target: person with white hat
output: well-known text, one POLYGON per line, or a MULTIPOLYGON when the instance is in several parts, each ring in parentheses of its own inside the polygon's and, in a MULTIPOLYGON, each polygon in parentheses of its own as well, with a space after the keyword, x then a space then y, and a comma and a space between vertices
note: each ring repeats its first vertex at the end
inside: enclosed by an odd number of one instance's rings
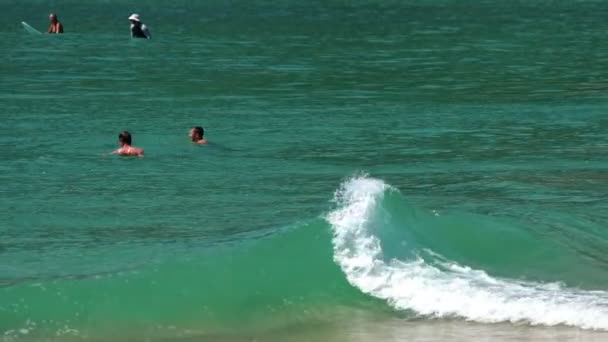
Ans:
POLYGON ((139 14, 132 14, 128 19, 130 20, 131 24, 131 37, 134 38, 138 38, 151 39, 151 35, 149 30, 146 25, 142 23, 139 14))

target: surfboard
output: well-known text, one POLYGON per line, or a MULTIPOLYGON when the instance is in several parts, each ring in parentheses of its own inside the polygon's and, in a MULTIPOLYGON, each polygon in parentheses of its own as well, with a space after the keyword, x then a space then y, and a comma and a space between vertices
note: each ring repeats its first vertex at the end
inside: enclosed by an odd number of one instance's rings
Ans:
POLYGON ((31 26, 25 22, 21 21, 22 25, 27 32, 33 34, 42 34, 42 33, 31 26))

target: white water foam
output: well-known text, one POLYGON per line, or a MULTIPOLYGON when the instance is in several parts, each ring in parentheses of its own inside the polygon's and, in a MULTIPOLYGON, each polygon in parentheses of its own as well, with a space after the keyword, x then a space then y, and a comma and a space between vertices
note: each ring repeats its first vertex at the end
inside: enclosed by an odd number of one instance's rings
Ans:
POLYGON ((533 325, 567 325, 587 329, 608 330, 608 291, 587 291, 568 288, 556 283, 547 284, 495 278, 480 270, 476 270, 446 261, 444 270, 431 266, 421 259, 410 261, 393 260, 388 262, 383 261, 380 240, 369 231, 376 223, 371 219, 381 200, 385 191, 396 191, 379 179, 358 177, 346 181, 336 193, 335 198, 338 208, 326 216, 333 229, 334 260, 342 269, 350 283, 369 295, 385 300, 393 307, 400 310, 412 310, 418 314, 430 317, 460 317, 468 320, 486 323, 499 322, 523 322, 533 325))

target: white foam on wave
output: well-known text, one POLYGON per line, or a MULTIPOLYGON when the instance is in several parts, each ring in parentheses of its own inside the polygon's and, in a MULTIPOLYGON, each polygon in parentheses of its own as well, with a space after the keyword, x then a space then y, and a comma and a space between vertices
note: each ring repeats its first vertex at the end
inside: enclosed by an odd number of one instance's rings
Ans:
POLYGON ((357 177, 344 182, 334 197, 339 207, 328 214, 326 218, 333 228, 334 260, 342 269, 350 283, 369 295, 385 300, 396 309, 412 310, 418 314, 433 317, 460 317, 468 320, 487 323, 496 322, 524 322, 534 325, 568 325, 587 329, 608 330, 608 291, 590 291, 568 288, 556 283, 537 283, 495 278, 480 270, 476 270, 447 261, 443 262, 442 269, 429 265, 422 259, 411 261, 383 260, 380 240, 370 232, 376 223, 372 218, 385 192, 395 190, 381 180, 364 177, 357 177))

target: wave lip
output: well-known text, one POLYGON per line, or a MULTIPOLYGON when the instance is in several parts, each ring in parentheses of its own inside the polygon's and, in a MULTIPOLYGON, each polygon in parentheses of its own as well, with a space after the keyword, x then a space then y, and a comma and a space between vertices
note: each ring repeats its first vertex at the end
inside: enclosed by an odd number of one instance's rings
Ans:
POLYGON ((377 216, 385 191, 397 191, 379 179, 364 177, 355 177, 343 183, 334 196, 338 208, 329 213, 326 218, 333 230, 334 261, 339 265, 350 283, 366 294, 382 299, 398 310, 411 310, 420 315, 438 318, 457 317, 484 323, 507 322, 522 322, 534 325, 567 325, 587 329, 608 330, 608 291, 589 291, 567 288, 557 283, 538 283, 492 277, 482 270, 477 270, 446 260, 440 260, 431 265, 419 256, 413 260, 383 260, 382 241, 372 232, 381 228, 383 223, 377 216))

